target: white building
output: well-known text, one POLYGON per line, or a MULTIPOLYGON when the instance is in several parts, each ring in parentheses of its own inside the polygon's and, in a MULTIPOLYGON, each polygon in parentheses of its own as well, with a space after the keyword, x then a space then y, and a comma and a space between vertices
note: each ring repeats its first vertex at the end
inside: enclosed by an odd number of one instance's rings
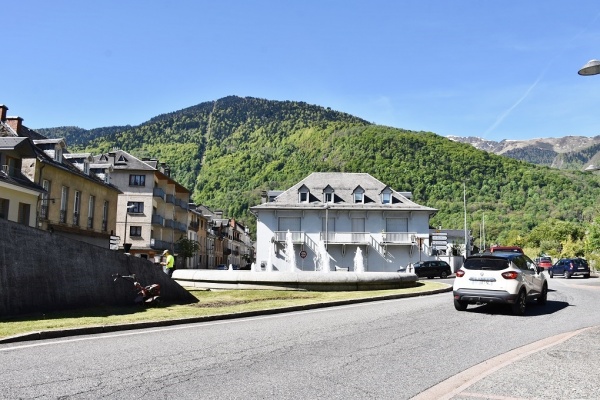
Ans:
POLYGON ((263 195, 263 203, 251 208, 257 219, 256 263, 264 268, 270 258, 274 269, 282 271, 291 270, 284 256, 287 232, 291 233, 297 269, 310 271, 314 270, 319 243, 324 244, 330 256, 330 270, 343 269, 353 270, 355 254, 361 248, 365 271, 395 272, 399 267, 430 257, 431 252, 429 228, 429 219, 438 210, 420 205, 410 200, 410 193, 398 192, 366 173, 313 173, 282 193, 268 192, 275 196, 263 195))

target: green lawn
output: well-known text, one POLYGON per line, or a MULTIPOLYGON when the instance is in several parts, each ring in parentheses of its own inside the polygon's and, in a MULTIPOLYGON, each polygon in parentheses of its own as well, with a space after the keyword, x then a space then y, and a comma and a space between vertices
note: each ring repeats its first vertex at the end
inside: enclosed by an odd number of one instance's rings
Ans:
POLYGON ((154 308, 146 308, 134 305, 125 307, 99 307, 42 314, 40 313, 0 319, 0 338, 34 332, 85 327, 102 326, 130 323, 199 317, 293 306, 302 306, 316 303, 331 302, 353 299, 406 295, 445 288, 447 285, 430 281, 419 281, 412 288, 372 291, 329 292, 254 290, 215 290, 211 291, 190 289, 190 291, 199 301, 194 304, 167 304, 154 308))

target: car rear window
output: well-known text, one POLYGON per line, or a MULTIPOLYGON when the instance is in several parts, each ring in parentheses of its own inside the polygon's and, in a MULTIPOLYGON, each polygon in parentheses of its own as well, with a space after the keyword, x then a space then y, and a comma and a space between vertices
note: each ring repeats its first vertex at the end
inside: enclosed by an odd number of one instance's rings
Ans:
POLYGON ((540 262, 551 262, 551 258, 549 257, 541 257, 540 260, 540 262))
POLYGON ((508 259, 504 259, 480 258, 473 258, 465 260, 463 267, 470 270, 493 270, 497 271, 502 270, 508 268, 508 259))

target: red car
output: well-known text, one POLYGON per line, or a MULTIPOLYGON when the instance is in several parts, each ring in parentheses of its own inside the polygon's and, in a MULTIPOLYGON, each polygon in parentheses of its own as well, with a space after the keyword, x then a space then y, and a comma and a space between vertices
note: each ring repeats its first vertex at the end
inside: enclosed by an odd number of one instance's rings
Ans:
POLYGON ((553 266, 551 257, 549 257, 543 256, 545 257, 540 257, 538 261, 538 266, 547 270, 553 266))

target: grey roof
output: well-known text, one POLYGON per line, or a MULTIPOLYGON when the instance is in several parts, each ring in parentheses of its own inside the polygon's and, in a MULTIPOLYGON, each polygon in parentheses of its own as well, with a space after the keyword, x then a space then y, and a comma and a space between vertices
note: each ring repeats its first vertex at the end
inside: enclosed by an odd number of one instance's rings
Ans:
POLYGON ((256 210, 264 209, 323 208, 325 205, 323 195, 324 189, 330 186, 334 191, 334 202, 328 204, 330 209, 360 209, 367 210, 371 209, 416 210, 436 212, 436 209, 417 204, 367 173, 346 173, 335 172, 331 173, 313 173, 279 195, 271 202, 264 203, 251 208, 256 210), (298 191, 304 186, 310 191, 309 202, 300 203, 298 191), (354 203, 354 190, 360 187, 364 190, 364 203, 354 203), (383 204, 381 200, 381 194, 388 187, 392 195, 392 204, 383 204))
POLYGON ((15 151, 19 154, 24 157, 34 157, 36 153, 33 147, 33 145, 27 137, 0 137, 0 151, 15 151))
POLYGON ((115 170, 131 170, 150 171, 154 171, 157 169, 127 152, 122 150, 115 150, 106 154, 102 154, 94 156, 94 163, 96 164, 108 163, 113 164, 115 170))

